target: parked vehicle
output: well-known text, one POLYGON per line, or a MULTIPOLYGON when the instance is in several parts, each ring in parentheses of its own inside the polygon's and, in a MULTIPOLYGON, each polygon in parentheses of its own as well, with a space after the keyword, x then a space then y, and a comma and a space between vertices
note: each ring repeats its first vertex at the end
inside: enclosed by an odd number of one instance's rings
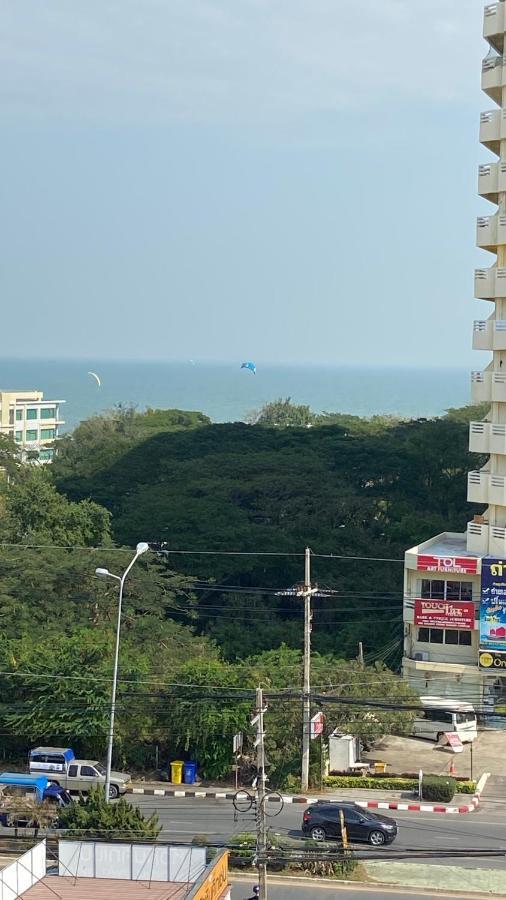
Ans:
POLYGON ((471 742, 477 738, 477 720, 474 708, 470 703, 434 696, 421 696, 420 701, 422 708, 414 720, 412 732, 414 736, 430 739, 437 741, 446 733, 457 733, 462 743, 471 742))
POLYGON ((11 773, 5 772, 0 774, 0 825, 20 827, 29 823, 21 814, 17 815, 12 801, 18 798, 22 799, 29 798, 34 800, 37 805, 47 801, 53 803, 59 807, 64 807, 72 802, 69 792, 60 786, 53 783, 45 775, 27 775, 20 773, 11 773))
MULTIPOLYGON (((29 758, 29 769, 31 773, 43 773, 49 776, 52 782, 70 791, 85 793, 89 791, 92 786, 105 785, 106 775, 106 768, 94 760, 80 760, 75 758, 72 748, 38 747, 30 751, 29 758)), ((111 799, 117 798, 120 794, 124 794, 131 779, 130 774, 112 771, 109 795, 111 799)))
POLYGON ((323 841, 329 839, 341 839, 341 828, 340 813, 343 812, 348 837, 351 842, 358 841, 364 841, 374 846, 380 846, 391 843, 396 837, 398 830, 397 823, 393 818, 373 813, 352 802, 318 802, 304 811, 302 825, 302 831, 316 841, 323 841))

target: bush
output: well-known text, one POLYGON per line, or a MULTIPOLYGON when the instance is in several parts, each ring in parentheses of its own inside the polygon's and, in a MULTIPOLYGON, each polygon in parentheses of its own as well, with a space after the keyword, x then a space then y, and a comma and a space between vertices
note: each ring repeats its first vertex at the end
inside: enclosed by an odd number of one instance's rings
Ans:
POLYGON ((422 782, 422 793, 423 799, 433 801, 447 803, 453 799, 456 789, 456 783, 455 779, 449 776, 425 775, 422 782))
POLYGON ((123 797, 113 803, 106 803, 104 788, 98 787, 91 789, 87 797, 82 797, 60 811, 59 818, 60 827, 71 832, 71 836, 81 838, 85 837, 99 839, 115 838, 125 840, 135 839, 144 841, 149 840, 156 840, 161 829, 156 813, 147 819, 142 813, 138 807, 134 807, 123 797))
POLYGON ((418 787, 418 779, 412 778, 382 777, 381 778, 357 776, 330 776, 324 779, 324 786, 335 788, 351 788, 373 790, 412 790, 418 787))

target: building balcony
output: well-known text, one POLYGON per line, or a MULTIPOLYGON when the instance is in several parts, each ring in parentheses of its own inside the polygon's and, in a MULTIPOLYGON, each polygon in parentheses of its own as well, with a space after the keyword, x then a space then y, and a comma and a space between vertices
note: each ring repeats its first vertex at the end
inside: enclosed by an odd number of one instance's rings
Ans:
POLYGON ((469 448, 471 452, 490 455, 491 454, 506 455, 506 425, 502 424, 494 424, 487 422, 471 422, 469 426, 469 448))
POLYGON ((490 451, 490 423, 484 422, 469 422, 469 451, 477 453, 488 454, 490 451))
POLYGON ((506 320, 498 320, 491 318, 487 320, 478 320, 474 322, 473 331, 473 341, 472 343, 473 349, 493 351, 496 350, 506 350, 506 320))
POLYGON ((500 558, 506 558, 506 528, 472 521, 467 525, 467 551, 478 556, 491 555, 500 558))
POLYGON ((468 473, 468 481, 467 500, 472 503, 489 504, 489 494, 490 472, 486 471, 472 471, 468 473))
POLYGON ((506 373, 486 369, 484 372, 472 372, 471 377, 471 394, 473 403, 492 402, 506 402, 506 373))
POLYGON ((506 476, 494 474, 495 475, 490 475, 489 481, 488 498, 488 503, 501 506, 506 506, 506 476))
POLYGON ((504 49, 504 33, 506 29, 505 8, 505 3, 500 0, 500 2, 495 2, 485 6, 484 13, 483 36, 488 42, 497 52, 502 54, 504 49))
POLYGON ((500 191, 506 191, 506 163, 500 162, 480 165, 478 172, 478 194, 493 203, 498 203, 498 195, 500 191))
POLYGON ((500 106, 501 104, 505 70, 503 64, 503 58, 501 54, 500 56, 486 57, 482 63, 482 71, 481 86, 483 91, 496 103, 500 106))
POLYGON ((488 268, 475 269, 475 297, 479 299, 495 299, 501 297, 506 297, 506 268, 493 266, 488 268))
POLYGON ((500 156, 500 141, 506 139, 506 111, 502 109, 497 109, 482 113, 480 117, 480 126, 479 139, 482 144, 497 155, 500 156))
POLYGON ((506 244, 506 215, 497 213, 496 215, 485 217, 479 217, 477 221, 477 231, 476 242, 478 247, 489 250, 491 252, 496 251, 498 245, 506 244))

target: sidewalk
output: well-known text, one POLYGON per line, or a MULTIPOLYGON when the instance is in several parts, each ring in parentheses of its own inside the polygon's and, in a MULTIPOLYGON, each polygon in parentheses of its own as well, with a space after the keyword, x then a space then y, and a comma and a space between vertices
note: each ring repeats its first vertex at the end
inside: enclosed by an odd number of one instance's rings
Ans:
MULTIPOLYGON (((286 795, 275 792, 267 801, 288 804, 294 803, 308 805, 324 800, 334 801, 341 800, 348 800, 356 803, 364 808, 428 813, 451 814, 462 814, 472 812, 479 806, 481 793, 488 778, 488 773, 481 777, 474 796, 457 794, 455 800, 457 805, 429 804, 410 800, 408 792, 367 790, 367 797, 360 796, 361 792, 354 789, 341 789, 334 791, 316 792, 309 796, 286 795)), ((236 794, 235 790, 225 789, 218 786, 186 785, 176 785, 159 782, 134 782, 128 792, 134 794, 157 796, 233 800, 236 794)))

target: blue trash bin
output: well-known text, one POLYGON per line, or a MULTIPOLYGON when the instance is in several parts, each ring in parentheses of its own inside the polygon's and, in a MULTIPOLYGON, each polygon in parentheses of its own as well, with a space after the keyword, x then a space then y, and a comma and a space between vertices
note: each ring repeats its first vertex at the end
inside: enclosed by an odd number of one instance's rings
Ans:
POLYGON ((183 771, 184 784, 194 784, 196 780, 197 770, 197 763, 193 761, 184 762, 183 771))

